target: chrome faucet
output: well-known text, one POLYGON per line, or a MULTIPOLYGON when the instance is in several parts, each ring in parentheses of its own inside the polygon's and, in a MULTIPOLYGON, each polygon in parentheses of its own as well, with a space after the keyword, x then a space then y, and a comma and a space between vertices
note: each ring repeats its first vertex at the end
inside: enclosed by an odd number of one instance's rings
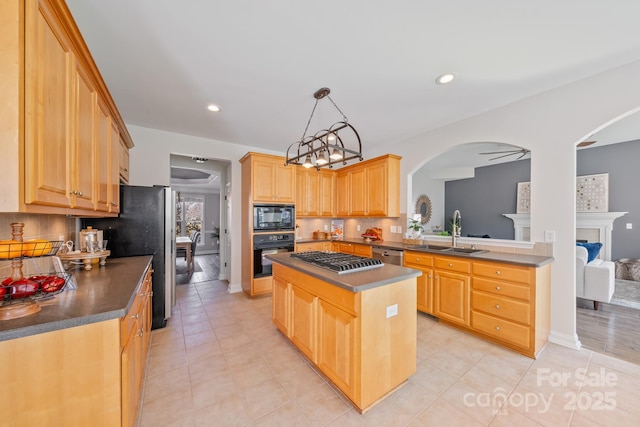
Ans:
POLYGON ((457 246, 457 240, 460 236, 461 230, 461 214, 459 210, 455 210, 453 214, 452 227, 452 246, 455 247, 457 246))

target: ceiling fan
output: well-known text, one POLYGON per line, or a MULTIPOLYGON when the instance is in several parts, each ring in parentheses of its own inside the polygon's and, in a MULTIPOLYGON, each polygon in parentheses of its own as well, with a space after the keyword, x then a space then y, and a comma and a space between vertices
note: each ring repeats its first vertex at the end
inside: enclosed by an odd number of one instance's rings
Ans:
POLYGON ((523 148, 520 149, 500 151, 488 152, 478 153, 484 155, 494 155, 499 154, 499 155, 488 160, 491 161, 502 158, 510 156, 519 156, 513 160, 518 160, 530 153, 530 150, 523 148))

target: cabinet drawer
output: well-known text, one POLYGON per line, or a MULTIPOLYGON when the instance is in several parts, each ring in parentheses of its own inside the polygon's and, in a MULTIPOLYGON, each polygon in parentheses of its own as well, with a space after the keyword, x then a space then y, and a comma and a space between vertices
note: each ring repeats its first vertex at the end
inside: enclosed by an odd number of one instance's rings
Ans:
POLYGON ((529 325, 531 309, 530 304, 489 294, 474 291, 472 294, 472 309, 508 319, 529 325))
POLYGON ((354 253, 354 247, 352 244, 348 243, 334 243, 334 244, 337 248, 336 252, 347 253, 354 253))
POLYGON ((472 328, 478 331, 518 346, 525 348, 529 348, 530 344, 530 337, 531 331, 529 327, 520 325, 509 321, 474 311, 471 312, 471 324, 472 328))
POLYGON ((491 263, 473 262, 473 273, 474 275, 514 282, 529 284, 533 282, 534 269, 528 267, 506 266, 503 264, 491 263))
POLYGON ((404 265, 413 265, 431 267, 433 266, 433 256, 427 255, 421 252, 417 252, 405 251, 404 254, 404 265))
POLYGON ((473 289, 491 293, 496 295, 517 298, 526 301, 530 301, 531 289, 528 285, 520 285, 494 280, 476 277, 474 276, 472 280, 472 285, 473 289))
POLYGON ((471 269, 471 262, 455 258, 448 258, 434 257, 434 262, 435 268, 443 270, 452 271, 463 273, 470 273, 471 269))
POLYGON ((372 249, 370 246, 364 245, 354 245, 354 254, 360 256, 372 258, 372 249))

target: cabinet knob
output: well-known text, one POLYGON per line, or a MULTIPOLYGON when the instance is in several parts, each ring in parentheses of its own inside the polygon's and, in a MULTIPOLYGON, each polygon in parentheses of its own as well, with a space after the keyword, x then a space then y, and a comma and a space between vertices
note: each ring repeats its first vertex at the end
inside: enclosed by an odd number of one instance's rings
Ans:
POLYGON ((500 286, 496 286, 495 289, 499 291, 501 290, 501 287, 500 286))
POLYGON ((500 326, 496 326, 495 328, 498 332, 500 330, 500 326))
POLYGON ((144 333, 144 329, 142 329, 144 328, 140 329, 138 334, 136 335, 139 337, 143 337, 144 333))
POLYGON ((451 263, 447 264, 450 266, 448 267, 453 267, 453 264, 451 263))
POLYGON ((132 319, 138 319, 139 317, 139 313, 135 313, 137 314, 131 316, 132 319))
POLYGON ((498 270, 497 272, 496 270, 496 274, 499 275, 502 273, 498 270))
POLYGON ((495 307, 496 309, 500 309, 500 305, 498 304, 496 304, 495 307))

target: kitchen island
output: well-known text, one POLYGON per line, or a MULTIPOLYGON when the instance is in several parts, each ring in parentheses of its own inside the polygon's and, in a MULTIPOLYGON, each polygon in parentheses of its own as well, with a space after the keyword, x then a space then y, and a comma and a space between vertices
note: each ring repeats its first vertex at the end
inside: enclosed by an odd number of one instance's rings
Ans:
POLYGON ((325 376, 363 413, 406 382, 416 369, 416 278, 422 273, 418 270, 392 265, 386 265, 368 270, 341 274, 295 259, 287 253, 266 256, 273 262, 273 322, 278 328, 314 365, 320 373, 325 376))
POLYGON ((0 393, 5 399, 8 410, 3 413, 1 424, 15 426, 39 425, 92 426, 131 426, 135 424, 143 374, 149 347, 151 316, 151 256, 111 259, 107 266, 90 270, 76 269, 73 273, 78 285, 74 290, 68 289, 49 300, 40 301, 41 310, 33 315, 0 322, 0 360, 3 370, 0 393))

